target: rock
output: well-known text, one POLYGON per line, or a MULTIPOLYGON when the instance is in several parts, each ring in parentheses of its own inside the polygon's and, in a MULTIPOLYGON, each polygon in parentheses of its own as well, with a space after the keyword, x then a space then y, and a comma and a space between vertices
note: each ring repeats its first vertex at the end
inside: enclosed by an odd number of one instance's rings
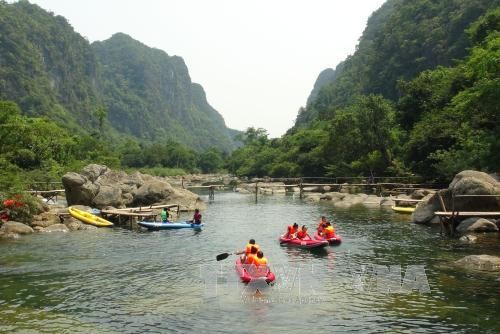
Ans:
POLYGON ((439 192, 434 194, 430 194, 423 198, 421 202, 418 203, 415 210, 412 214, 412 222, 422 224, 427 223, 433 220, 436 211, 441 211, 441 206, 440 201, 438 197, 438 193, 442 195, 443 201, 448 197, 448 192, 445 190, 440 190, 439 192))
POLYGON ((93 207, 102 208, 108 206, 120 208, 124 207, 170 203, 171 204, 180 204, 187 208, 195 206, 201 209, 205 207, 200 198, 195 194, 184 189, 179 189, 173 188, 163 177, 155 177, 137 172, 130 175, 121 171, 114 171, 105 166, 92 164, 85 167, 80 174, 76 173, 68 173, 64 175, 62 180, 65 188, 68 205, 72 205, 81 204, 93 207))
POLYGON ((34 232, 33 228, 25 224, 13 221, 11 221, 4 223, 0 228, 0 234, 7 234, 11 233, 20 234, 29 234, 34 232))
POLYGON ((460 241, 464 243, 469 243, 467 244, 475 243, 477 240, 477 236, 471 235, 465 235, 461 237, 460 236, 459 241, 460 241))
POLYGON ((79 230, 96 230, 99 228, 93 225, 82 223, 81 222, 79 230))
MULTIPOLYGON (((496 195, 500 194, 500 183, 494 178, 486 173, 469 170, 458 173, 450 184, 448 188, 453 195, 496 195)), ((462 211, 500 211, 500 197, 467 197, 463 198, 455 198, 455 209, 462 211)))
POLYGON ((487 271, 496 271, 500 270, 500 257, 487 255, 473 255, 467 256, 459 260, 455 261, 455 265, 456 264, 463 267, 467 269, 471 269, 487 271))
POLYGON ((461 233, 472 232, 498 232, 499 230, 495 223, 483 218, 477 217, 472 217, 464 220, 457 226, 456 230, 461 233))
POLYGON ((45 232, 69 232, 69 229, 65 226, 67 225, 61 224, 55 224, 47 227, 42 231, 45 232))
POLYGON ((380 202, 380 206, 394 206, 395 204, 394 200, 393 200, 389 198, 382 198, 380 202))
POLYGON ((425 189, 417 189, 410 195, 411 199, 421 199, 428 195, 429 194, 435 192, 425 189))
POLYGON ((94 164, 91 164, 85 167, 84 167, 81 174, 85 177, 91 182, 95 182, 99 177, 107 173, 107 172, 111 170, 106 166, 94 164))
POLYGON ((33 217, 33 221, 31 222, 31 226, 39 226, 44 228, 49 226, 51 225, 58 224, 61 222, 59 217, 56 213, 50 212, 44 212, 42 213, 33 217))
POLYGON ((101 208, 107 206, 112 206, 120 208, 124 206, 122 195, 122 191, 121 188, 104 185, 101 186, 97 195, 93 198, 93 202, 97 208, 101 208))
POLYGON ((159 202, 164 199, 169 197, 173 192, 173 188, 167 183, 163 181, 147 181, 139 188, 135 191, 134 195, 134 199, 133 206, 147 205, 159 202))
POLYGON ((98 192, 98 188, 84 176, 74 172, 70 172, 65 174, 62 179, 62 182, 65 189, 66 198, 68 205, 80 204, 91 205, 93 199, 98 192))
POLYGON ((68 217, 64 219, 64 223, 69 230, 72 231, 76 231, 80 229, 82 224, 80 221, 72 217, 68 217))
POLYGON ((4 233, 6 234, 0 233, 0 239, 6 239, 15 240, 20 238, 20 235, 18 233, 11 232, 7 233, 4 233))
POLYGON ((35 226, 33 227, 34 231, 38 232, 38 233, 46 231, 45 230, 45 228, 41 226, 35 226))

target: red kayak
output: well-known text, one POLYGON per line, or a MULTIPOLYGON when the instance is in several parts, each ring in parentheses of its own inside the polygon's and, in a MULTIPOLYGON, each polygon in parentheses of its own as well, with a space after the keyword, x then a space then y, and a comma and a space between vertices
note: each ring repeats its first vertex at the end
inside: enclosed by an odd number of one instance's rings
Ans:
POLYGON ((303 239, 297 239, 299 238, 292 239, 285 236, 287 235, 282 235, 279 239, 281 245, 286 245, 293 246, 301 248, 309 248, 307 249, 316 248, 321 248, 326 246, 329 244, 328 241, 324 240, 316 240, 312 239, 309 237, 307 237, 303 239))
POLYGON ((328 241, 329 244, 340 244, 342 240, 341 236, 335 234, 331 237, 330 238, 326 238, 322 236, 320 236, 317 232, 314 237, 314 239, 319 240, 324 240, 328 241))
POLYGON ((241 259, 238 257, 236 261, 236 265, 235 266, 238 273, 238 274, 243 282, 247 283, 251 281, 260 280, 264 280, 268 283, 274 282, 275 278, 275 274, 268 269, 267 268, 267 273, 264 275, 255 275, 255 272, 253 275, 248 271, 252 271, 257 268, 256 267, 252 265, 244 265, 241 263, 241 259))

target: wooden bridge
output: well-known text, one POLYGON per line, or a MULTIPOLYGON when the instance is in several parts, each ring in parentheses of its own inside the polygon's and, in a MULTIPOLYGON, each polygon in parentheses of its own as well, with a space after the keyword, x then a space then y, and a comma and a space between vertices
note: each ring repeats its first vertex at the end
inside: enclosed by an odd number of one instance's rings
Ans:
POLYGON ((65 191, 63 188, 62 182, 46 181, 48 182, 33 182, 26 185, 27 189, 29 189, 25 191, 35 196, 39 195, 43 197, 48 204, 51 200, 54 204, 57 202, 58 196, 64 195, 65 191))
POLYGON ((333 178, 319 177, 309 177, 305 178, 258 178, 247 181, 238 181, 229 185, 220 184, 198 185, 193 185, 185 183, 183 179, 181 184, 182 188, 191 189, 207 189, 209 193, 209 200, 215 199, 215 190, 220 189, 236 188, 237 186, 242 184, 251 185, 254 190, 256 202, 258 199, 258 195, 260 187, 271 188, 284 188, 286 189, 299 188, 299 197, 303 199, 303 193, 306 192, 308 187, 328 187, 334 191, 340 191, 344 188, 354 187, 361 188, 367 193, 374 193, 380 196, 406 194, 419 189, 438 190, 435 184, 421 183, 415 183, 415 178, 411 177, 373 177, 369 178, 363 177, 337 177, 333 178), (282 184, 271 184, 273 183, 284 183, 282 184))

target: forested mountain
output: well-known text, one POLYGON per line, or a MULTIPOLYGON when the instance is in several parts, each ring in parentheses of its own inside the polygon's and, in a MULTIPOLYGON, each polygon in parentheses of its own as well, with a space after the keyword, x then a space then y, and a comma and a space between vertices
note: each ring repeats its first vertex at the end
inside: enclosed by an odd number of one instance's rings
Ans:
POLYGON ((126 133, 138 138, 150 140, 163 140, 171 138, 197 149, 217 147, 226 151, 233 149, 233 144, 221 115, 208 104, 203 88, 199 85, 191 82, 187 67, 182 58, 175 56, 170 57, 164 51, 150 48, 121 32, 102 42, 94 42, 92 46, 100 67, 97 86, 107 110, 110 123, 121 132, 126 133))
POLYGON ((335 71, 328 69, 320 74, 306 106, 300 109, 295 126, 280 139, 268 140, 265 129, 251 129, 246 133, 245 146, 235 151, 228 164, 231 171, 239 175, 302 176, 410 175, 419 175, 427 179, 445 180, 463 169, 475 169, 492 172, 500 170, 500 62, 500 0, 451 0, 441 1, 419 0, 389 0, 371 16, 354 54, 338 65, 335 71))
POLYGON ((50 14, 39 7, 26 1, 10 4, 0 1, 0 99, 16 101, 24 113, 31 116, 46 116, 74 130, 79 130, 79 125, 88 130, 93 126, 93 112, 98 102, 97 94, 94 85, 96 78, 96 61, 90 45, 84 38, 77 34, 63 17, 50 14))
POLYGON ((234 131, 227 129, 221 115, 209 105, 202 87, 191 82, 186 64, 179 56, 168 56, 165 52, 148 47, 124 34, 116 34, 106 41, 90 44, 72 28, 65 18, 51 14, 25 0, 10 4, 0 0, 0 100, 12 100, 18 104, 23 114, 31 116, 45 116, 76 133, 99 133, 103 137, 116 142, 117 138, 132 137, 144 143, 175 141, 194 149, 201 150, 213 147, 229 153, 235 146, 233 139, 234 131))
MULTIPOLYGON (((397 82, 414 78, 422 71, 440 66, 450 66, 466 56, 471 44, 465 32, 466 28, 489 9, 500 5, 499 0, 452 0, 440 1, 418 0, 414 1, 400 0, 388 0, 383 6, 372 14, 360 39, 356 52, 342 63, 342 73, 328 81, 322 80, 323 86, 319 89, 315 88, 311 94, 305 112, 297 120, 297 125, 305 124, 302 120, 313 120, 308 114, 319 115, 323 118, 330 118, 335 109, 352 104, 358 95, 379 94, 395 102, 401 95, 397 82)), ((318 80, 324 75, 320 73, 318 80)))

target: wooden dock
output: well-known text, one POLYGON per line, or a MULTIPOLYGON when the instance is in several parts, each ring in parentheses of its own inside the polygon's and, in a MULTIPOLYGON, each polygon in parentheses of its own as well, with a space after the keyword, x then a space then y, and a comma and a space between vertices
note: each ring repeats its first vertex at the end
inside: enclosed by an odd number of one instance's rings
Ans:
POLYGON ((118 223, 121 224, 129 221, 131 225, 134 219, 136 223, 138 220, 151 219, 156 222, 158 216, 160 213, 160 209, 165 208, 169 209, 173 208, 177 208, 176 213, 177 217, 179 216, 180 208, 180 204, 167 204, 163 205, 154 205, 137 207, 127 208, 108 210, 100 210, 101 214, 104 218, 109 219, 118 220, 118 223))
POLYGON ((452 206, 451 211, 448 211, 446 207, 443 198, 439 192, 438 195, 442 211, 436 211, 434 214, 439 217, 441 228, 441 233, 445 232, 448 235, 452 236, 455 232, 458 225, 462 218, 476 217, 487 218, 496 218, 500 217, 500 211, 460 211, 455 209, 455 198, 476 197, 500 197, 500 194, 496 195, 452 195, 452 206))

